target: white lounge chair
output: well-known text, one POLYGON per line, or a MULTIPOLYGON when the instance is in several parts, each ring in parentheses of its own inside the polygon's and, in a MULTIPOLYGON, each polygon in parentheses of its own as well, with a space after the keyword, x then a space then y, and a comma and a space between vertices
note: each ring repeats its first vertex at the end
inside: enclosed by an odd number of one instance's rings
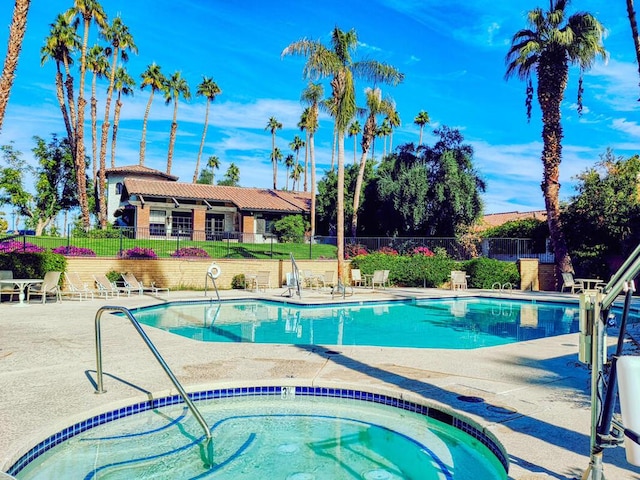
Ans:
POLYGON ((121 293, 126 293, 127 296, 131 296, 130 295, 131 290, 126 287, 118 287, 115 283, 111 282, 105 274, 98 274, 93 276, 94 280, 98 289, 97 291, 98 295, 103 296, 107 299, 110 297, 119 297, 121 293))
POLYGON ((271 288, 270 281, 270 271, 258 271, 256 275, 255 283, 256 291, 258 291, 261 289, 266 292, 266 288, 271 288))
POLYGON ((466 271, 451 271, 451 290, 462 290, 468 288, 467 277, 466 271))
POLYGON ((74 297, 77 296, 79 300, 94 298, 95 289, 90 288, 88 284, 84 283, 77 272, 65 272, 65 290, 62 291, 62 295, 74 297))
POLYGON ((31 295, 41 295, 43 305, 46 301, 47 295, 54 295, 57 302, 61 302, 61 293, 58 285, 60 278, 62 272, 48 271, 50 272, 46 272, 42 283, 30 285, 27 290, 27 302, 29 302, 31 295))
POLYGON ((351 269, 351 275, 352 285, 355 286, 362 286, 363 284, 363 280, 360 269, 351 269))
POLYGON ((386 288, 386 286, 389 286, 389 278, 390 270, 375 270, 371 279, 371 284, 372 290, 377 284, 383 288, 386 288))
POLYGON ((575 280, 571 272, 563 272, 562 275, 563 280, 563 284, 561 288, 562 293, 565 289, 569 289, 571 293, 581 293, 584 289, 584 285, 580 282, 575 280))
POLYGON ((151 286, 146 286, 136 278, 134 274, 130 273, 122 274, 123 279, 126 287, 130 289, 131 291, 139 293, 141 295, 145 292, 150 292, 155 295, 157 295, 161 292, 165 292, 168 296, 170 289, 163 287, 157 287, 152 282, 151 286))

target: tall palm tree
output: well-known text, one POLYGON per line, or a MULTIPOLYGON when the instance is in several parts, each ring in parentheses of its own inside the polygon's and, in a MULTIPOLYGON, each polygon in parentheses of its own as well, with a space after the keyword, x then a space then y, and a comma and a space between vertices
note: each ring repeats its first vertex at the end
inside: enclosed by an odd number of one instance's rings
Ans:
POLYGON ((208 167, 211 171, 211 185, 215 184, 214 183, 215 170, 220 168, 220 160, 218 156, 213 155, 208 157, 207 164, 208 167))
POLYGON ((422 145, 423 133, 424 126, 430 122, 429 114, 423 110, 418 113, 418 114, 414 119, 414 123, 420 127, 420 130, 418 146, 422 145))
POLYGON ((160 66, 159 66, 154 62, 148 66, 146 70, 141 75, 141 82, 140 86, 141 90, 148 86, 150 87, 151 91, 146 107, 143 121, 142 136, 140 143, 140 150, 139 165, 144 165, 146 146, 146 136, 148 119, 155 92, 162 91, 167 81, 166 77, 162 74, 160 66))
POLYGON ((319 106, 324 94, 324 89, 320 83, 309 82, 308 86, 302 91, 301 100, 310 106, 304 110, 307 111, 305 127, 308 134, 308 139, 311 174, 311 191, 310 230, 311 240, 315 235, 315 222, 316 200, 316 183, 315 144, 315 133, 319 125, 318 120, 319 110, 319 106))
POLYGON ((106 155, 108 136, 110 112, 110 107, 112 99, 119 59, 124 62, 128 60, 128 52, 131 51, 137 54, 137 48, 127 26, 122 21, 120 17, 116 17, 108 27, 102 30, 101 35, 110 45, 112 57, 110 63, 109 83, 105 103, 105 113, 101 131, 100 158, 100 166, 98 178, 99 208, 99 220, 101 228, 106 228, 107 219, 106 198, 106 155))
POLYGON ((101 29, 107 28, 107 17, 101 4, 96 0, 74 0, 73 5, 66 13, 70 19, 74 17, 74 24, 77 28, 82 21, 83 31, 80 64, 80 81, 77 105, 77 119, 75 125, 75 136, 76 148, 74 157, 75 161, 78 193, 78 199, 80 206, 84 229, 90 228, 90 221, 86 183, 86 169, 84 135, 84 123, 86 102, 84 95, 87 49, 90 27, 92 21, 101 29))
MULTIPOLYGON (((293 154, 288 154, 285 158, 284 162, 286 169, 286 183, 285 190, 288 190, 288 187, 289 173, 292 168, 297 165, 295 161, 294 156, 293 154)), ((293 186, 292 188, 295 188, 295 182, 293 186)))
POLYGON ((91 103, 90 112, 91 116, 92 144, 92 160, 93 174, 92 179, 95 186, 96 183, 98 157, 97 152, 97 98, 96 93, 97 79, 105 77, 109 69, 109 62, 104 47, 95 44, 87 53, 87 68, 93 73, 92 77, 91 94, 91 103))
POLYGON ((393 149, 393 131, 401 125, 401 120, 397 111, 394 104, 392 112, 385 117, 385 120, 388 122, 391 129, 389 136, 389 153, 392 153, 393 149))
MULTIPOLYGON (((270 117, 266 126, 265 129, 270 131, 272 136, 272 152, 271 156, 273 171, 273 189, 276 190, 277 188, 277 161, 275 161, 276 156, 275 155, 276 147, 275 143, 276 135, 276 131, 283 128, 283 125, 274 117, 270 117)), ((281 153, 280 156, 281 159, 281 153)))
POLYGON ((302 54, 308 58, 302 74, 309 78, 318 78, 331 77, 332 97, 332 112, 337 133, 338 155, 337 190, 337 239, 338 277, 344 280, 344 135, 356 112, 355 77, 361 77, 369 81, 396 84, 402 81, 404 76, 395 67, 372 60, 354 62, 351 55, 357 45, 358 40, 355 30, 345 32, 335 27, 331 35, 331 50, 317 41, 303 39, 292 43, 283 51, 283 55, 302 54))
POLYGON ((1 129, 10 93, 13 83, 24 36, 26 31, 27 17, 30 4, 30 0, 15 0, 12 22, 10 28, 7 51, 3 68, 2 76, 0 76, 0 131, 1 129))
POLYGON ((168 152, 166 173, 171 174, 172 161, 177 129, 177 117, 179 98, 182 97, 186 100, 190 100, 191 96, 189 87, 187 81, 182 77, 180 72, 177 71, 168 79, 164 87, 164 92, 165 102, 168 106, 172 101, 174 105, 173 114, 173 118, 171 126, 168 152))
POLYGON ((387 115, 393 108, 393 101, 387 98, 383 98, 380 88, 365 88, 367 111, 368 112, 363 131, 361 143, 362 153, 353 198, 353 210, 351 224, 351 234, 353 238, 357 235, 358 211, 360 207, 360 200, 367 158, 369 150, 377 134, 377 126, 376 117, 379 115, 387 115))
POLYGON ((205 115, 204 127, 196 163, 193 179, 193 183, 196 183, 201 158, 204 146, 208 124, 208 120, 210 103, 215 100, 216 96, 222 93, 222 91, 212 78, 208 77, 203 77, 203 81, 198 85, 196 95, 204 96, 207 101, 205 115))
POLYGON ((387 155, 387 139, 393 131, 389 122, 385 117, 382 123, 378 128, 376 134, 377 137, 381 137, 383 140, 383 154, 382 159, 387 155))
POLYGON ((80 42, 75 30, 69 21, 67 16, 61 14, 56 17, 55 23, 51 24, 50 35, 45 38, 45 43, 41 50, 41 66, 49 59, 54 60, 56 65, 56 96, 61 110, 71 149, 75 153, 75 103, 73 89, 73 77, 70 70, 70 66, 73 62, 72 53, 79 48, 80 42), (64 66, 66 78, 63 83, 62 66, 64 66), (65 101, 65 85, 67 94, 65 101))
MULTIPOLYGON (((277 173, 277 164, 283 159, 283 155, 281 151, 278 147, 274 147, 270 155, 270 159, 272 163, 274 171, 277 173)), ((276 188, 276 184, 274 179, 274 191, 276 188)))
MULTIPOLYGON (((527 108, 530 115, 533 92, 531 76, 537 73, 537 96, 542 112, 543 129, 542 134, 543 143, 542 160, 544 172, 541 186, 544 195, 548 224, 558 272, 572 272, 573 268, 564 237, 560 217, 559 192, 559 167, 562 155, 561 145, 563 134, 560 109, 567 83, 569 65, 579 65, 581 71, 589 69, 598 56, 606 59, 606 52, 602 44, 603 27, 598 20, 589 13, 581 12, 567 18, 565 10, 568 0, 550 0, 550 11, 544 12, 540 7, 528 12, 528 21, 530 28, 518 31, 512 38, 511 46, 506 56, 507 69, 505 75, 506 80, 515 75, 527 83, 527 108)), ((581 87, 578 94, 578 111, 581 109, 581 87)))
POLYGON ((300 178, 303 172, 303 168, 300 164, 295 164, 291 172, 291 177, 293 181, 292 190, 295 191, 299 191, 299 186, 300 178))
POLYGON ((357 156, 357 136, 361 133, 362 129, 359 122, 356 120, 350 124, 348 132, 349 137, 353 137, 354 145, 354 158, 353 160, 355 166, 357 163, 356 154, 357 156))
POLYGON ((239 168, 235 163, 231 163, 226 172, 224 176, 224 183, 229 186, 238 186, 240 179, 240 172, 239 168))
POLYGON ((638 72, 640 75, 640 36, 638 31, 638 27, 636 17, 636 13, 634 9, 634 5, 633 0, 626 0, 627 10, 634 43, 636 53, 636 57, 638 66, 638 72))
POLYGON ((306 127, 307 122, 310 108, 306 107, 301 114, 300 120, 297 125, 300 129, 300 131, 305 133, 304 148, 305 148, 304 167, 304 192, 308 191, 308 183, 309 151, 309 133, 306 127))
POLYGON ((135 86, 135 81, 128 73, 124 67, 120 67, 116 70, 114 87, 117 92, 117 98, 114 113, 114 121, 112 131, 111 154, 111 167, 115 168, 115 157, 117 133, 122 103, 121 99, 122 95, 128 96, 133 94, 133 89, 135 86))
POLYGON ((293 140, 289 143, 289 147, 294 151, 295 155, 295 165, 299 164, 298 158, 299 160, 299 152, 304 146, 305 148, 305 141, 301 139, 298 135, 295 135, 293 140))

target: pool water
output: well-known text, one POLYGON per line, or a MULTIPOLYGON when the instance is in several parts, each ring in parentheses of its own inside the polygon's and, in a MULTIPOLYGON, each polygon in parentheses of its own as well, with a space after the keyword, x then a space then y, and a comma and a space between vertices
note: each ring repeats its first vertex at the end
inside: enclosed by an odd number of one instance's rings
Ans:
POLYGON ((505 468, 487 446, 472 436, 453 426, 413 411, 358 400, 287 395, 285 386, 281 396, 232 398, 198 401, 198 407, 211 429, 213 440, 209 453, 203 443, 204 435, 199 425, 182 403, 139 413, 86 430, 47 451, 17 474, 17 479, 82 478, 87 479, 242 479, 330 480, 343 479, 390 480, 402 479, 498 480, 507 478, 505 468))
POLYGON ((269 301, 250 301, 211 303, 171 303, 137 310, 133 313, 140 323, 162 329, 175 334, 206 342, 239 342, 311 345, 359 345, 427 348, 468 349, 499 345, 569 333, 577 332, 579 327, 579 310, 576 304, 533 301, 501 300, 472 297, 468 298, 431 299, 408 302, 364 302, 356 304, 305 306, 269 301))

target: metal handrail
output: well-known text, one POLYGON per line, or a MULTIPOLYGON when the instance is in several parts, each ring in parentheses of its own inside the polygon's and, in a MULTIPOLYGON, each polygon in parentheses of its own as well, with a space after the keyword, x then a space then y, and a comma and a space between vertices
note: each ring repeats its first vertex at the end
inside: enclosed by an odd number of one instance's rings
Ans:
POLYGON ((97 387, 95 393, 101 394, 106 392, 103 387, 102 355, 100 321, 102 314, 106 311, 114 311, 123 313, 129 319, 169 378, 204 431, 207 441, 211 442, 211 432, 205 420, 167 364, 133 315, 127 308, 120 306, 103 306, 97 311, 95 319, 95 330, 97 371, 97 387))
POLYGON ((301 289, 300 282, 301 280, 299 268, 292 253, 290 253, 290 257, 292 265, 292 272, 294 276, 296 287, 296 292, 299 298, 301 298, 301 289))

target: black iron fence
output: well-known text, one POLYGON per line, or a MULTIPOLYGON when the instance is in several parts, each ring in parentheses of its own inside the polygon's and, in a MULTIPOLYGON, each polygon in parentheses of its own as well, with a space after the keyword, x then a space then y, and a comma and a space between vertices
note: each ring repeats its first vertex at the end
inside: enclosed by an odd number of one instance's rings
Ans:
MULTIPOLYGON (((48 250, 71 256, 93 255, 98 256, 136 258, 176 257, 288 259, 292 253, 298 259, 309 259, 336 258, 337 237, 317 236, 312 239, 306 237, 299 242, 289 243, 280 242, 273 234, 253 234, 237 232, 218 232, 181 230, 166 234, 158 235, 151 229, 134 229, 124 228, 119 230, 98 231, 89 235, 74 235, 70 233, 65 237, 57 237, 26 235, 16 235, 0 237, 0 253, 8 251, 39 251, 48 250)), ((380 251, 394 251, 401 254, 443 251, 456 260, 464 260, 480 256, 508 261, 515 261, 520 258, 537 258, 544 263, 553 263, 553 254, 542 250, 530 239, 506 238, 493 238, 471 242, 449 237, 359 237, 345 239, 345 253, 348 259, 359 254, 380 251)))

